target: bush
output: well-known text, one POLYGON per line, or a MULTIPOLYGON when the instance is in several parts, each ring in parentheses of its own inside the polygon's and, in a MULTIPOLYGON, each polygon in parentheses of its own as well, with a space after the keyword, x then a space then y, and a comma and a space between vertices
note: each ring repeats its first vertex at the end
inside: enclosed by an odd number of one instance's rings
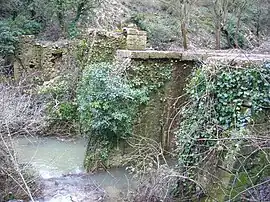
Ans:
POLYGON ((79 124, 78 106, 76 99, 76 91, 78 83, 79 76, 81 70, 72 63, 66 63, 65 69, 60 71, 57 76, 48 81, 45 81, 40 87, 39 85, 38 94, 46 98, 46 119, 50 126, 48 130, 46 135, 63 135, 67 136, 68 135, 73 136, 78 134, 79 124))
POLYGON ((96 137, 102 141, 108 141, 115 145, 119 140, 131 135, 133 126, 133 122, 136 114, 138 105, 142 103, 142 99, 145 95, 143 91, 132 89, 123 75, 119 74, 114 74, 115 67, 111 64, 107 63, 98 63, 87 67, 83 73, 82 80, 78 92, 78 100, 80 119, 84 132, 96 137))
POLYGON ((96 63, 87 67, 84 71, 77 94, 78 99, 78 112, 79 110, 81 128, 84 134, 88 135, 89 139, 84 162, 84 166, 88 171, 96 169, 100 166, 107 167, 106 163, 113 148, 119 146, 120 141, 132 135, 134 123, 138 109, 138 106, 144 102, 148 98, 145 91, 132 88, 123 74, 117 71, 117 67, 109 63, 96 63))
POLYGON ((28 35, 34 35, 38 34, 41 30, 42 29, 42 25, 38 22, 34 20, 29 20, 27 17, 20 15, 16 17, 15 20, 10 20, 8 21, 10 25, 13 29, 19 29, 21 32, 21 34, 28 35))
MULTIPOLYGON (((225 28, 226 31, 225 32, 227 36, 228 47, 229 46, 231 48, 236 47, 235 39, 236 31, 236 19, 231 19, 227 24, 225 28)), ((244 48, 245 47, 247 42, 244 35, 244 30, 240 28, 238 34, 237 42, 239 47, 242 48, 244 48)))
POLYGON ((21 34, 20 30, 16 29, 12 29, 8 23, 3 21, 0 21, 0 55, 4 55, 3 56, 7 55, 11 55, 15 53, 15 50, 19 40, 18 36, 21 34))
POLYGON ((14 21, 9 19, 4 21, 0 21, 0 55, 6 56, 7 55, 11 55, 15 54, 15 51, 19 41, 19 36, 23 34, 26 35, 38 34, 41 30, 42 27, 41 24, 33 20, 29 20, 22 16, 18 16, 14 21))

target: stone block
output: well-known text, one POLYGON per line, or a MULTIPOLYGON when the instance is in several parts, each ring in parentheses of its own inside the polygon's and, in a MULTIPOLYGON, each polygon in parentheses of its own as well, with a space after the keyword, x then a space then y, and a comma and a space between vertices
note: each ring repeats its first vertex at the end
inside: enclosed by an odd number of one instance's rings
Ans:
POLYGON ((146 37, 147 36, 147 32, 145 31, 138 31, 137 34, 139 36, 145 36, 146 37))
POLYGON ((128 35, 137 35, 138 30, 134 28, 125 28, 123 29, 125 34, 128 35))
POLYGON ((125 48, 132 50, 144 50, 146 47, 146 36, 131 35, 127 35, 126 40, 127 40, 126 43, 127 47, 125 48))

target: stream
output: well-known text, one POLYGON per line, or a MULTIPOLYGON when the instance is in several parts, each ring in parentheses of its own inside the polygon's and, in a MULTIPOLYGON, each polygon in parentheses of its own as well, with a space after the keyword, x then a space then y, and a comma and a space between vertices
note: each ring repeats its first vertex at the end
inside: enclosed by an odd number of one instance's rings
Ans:
POLYGON ((39 174, 41 178, 42 188, 42 196, 36 201, 43 202, 48 202, 89 201, 120 201, 121 197, 132 187, 131 178, 124 168, 118 168, 112 169, 107 172, 101 172, 93 174, 84 173, 83 165, 83 161, 86 148, 86 141, 82 139, 69 141, 61 139, 42 137, 19 137, 14 140, 14 146, 20 163, 26 163, 31 165, 39 174))

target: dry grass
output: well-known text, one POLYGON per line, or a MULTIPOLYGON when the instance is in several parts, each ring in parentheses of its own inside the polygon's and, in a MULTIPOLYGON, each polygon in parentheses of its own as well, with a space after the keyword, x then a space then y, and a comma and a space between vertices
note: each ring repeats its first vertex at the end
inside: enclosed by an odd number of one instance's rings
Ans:
POLYGON ((3 82, 0 86, 0 130, 1 134, 5 134, 16 135, 25 134, 32 135, 41 131, 44 126, 44 118, 42 114, 44 109, 44 105, 39 99, 24 92, 27 88, 27 86, 13 85, 3 84, 3 82))
POLYGON ((39 193, 39 186, 36 182, 36 176, 34 176, 33 171, 29 167, 25 166, 19 164, 12 146, 12 138, 4 138, 1 134, 0 145, 0 197, 0 201, 9 199, 9 195, 16 198, 21 199, 29 199, 33 202, 33 197, 39 193))
POLYGON ((29 199, 33 201, 33 197, 39 193, 39 186, 36 182, 36 177, 32 169, 25 165, 21 165, 18 161, 16 154, 14 150, 13 137, 21 134, 33 135, 41 131, 43 127, 43 119, 42 115, 43 107, 40 101, 32 96, 23 92, 28 88, 25 86, 13 85, 6 83, 1 83, 0 86, 0 201, 6 200, 10 197, 14 197, 20 199, 29 199))

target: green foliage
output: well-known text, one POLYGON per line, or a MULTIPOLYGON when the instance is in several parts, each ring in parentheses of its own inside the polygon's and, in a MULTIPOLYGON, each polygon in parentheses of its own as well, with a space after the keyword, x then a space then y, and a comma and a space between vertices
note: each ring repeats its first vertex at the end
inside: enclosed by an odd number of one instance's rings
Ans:
POLYGON ((63 102, 65 103, 61 103, 58 108, 57 115, 61 120, 66 121, 78 121, 78 120, 77 103, 71 102, 63 102))
MULTIPOLYGON (((182 112, 182 118, 178 132, 179 164, 186 169, 190 168, 195 169, 204 164, 210 159, 209 154, 215 154, 215 160, 211 159, 213 165, 217 163, 219 158, 223 159, 230 154, 235 155, 234 150, 239 151, 239 144, 242 144, 237 139, 243 137, 247 134, 247 125, 252 121, 253 117, 263 109, 270 107, 270 89, 269 85, 270 77, 270 69, 266 67, 249 66, 245 68, 220 66, 216 68, 209 66, 202 66, 194 72, 187 88, 187 92, 189 97, 189 104, 185 106, 182 112), (222 145, 222 138, 236 138, 235 142, 231 140, 225 149, 222 145)), ((190 172, 191 176, 195 174, 190 172)))
POLYGON ((79 29, 77 28, 76 23, 71 23, 68 28, 68 34, 71 39, 72 39, 76 38, 79 34, 79 29))
POLYGON ((229 72, 225 71, 217 75, 216 86, 215 90, 217 102, 215 109, 217 110, 217 114, 219 118, 219 122, 225 129, 233 127, 239 128, 244 126, 249 123, 256 113, 260 112, 261 110, 270 106, 270 96, 269 98, 270 83, 269 85, 270 78, 269 76, 270 70, 266 68, 260 68, 253 67, 242 70, 244 69, 239 69, 229 72))
POLYGON ((0 54, 4 56, 7 55, 11 55, 15 54, 15 51, 19 42, 19 37, 22 35, 37 34, 39 33, 41 29, 41 24, 33 20, 28 20, 24 17, 23 16, 19 16, 14 20, 9 19, 4 21, 0 21, 0 54))
POLYGON ((89 135, 89 140, 88 147, 85 158, 84 164, 87 169, 95 168, 97 162, 105 163, 112 150, 124 139, 132 135, 135 122, 140 108, 149 101, 151 93, 158 90, 160 87, 164 86, 165 82, 170 78, 171 69, 171 65, 164 65, 162 62, 159 66, 155 61, 148 64, 138 63, 128 70, 128 76, 118 71, 119 67, 109 63, 95 63, 85 67, 77 94, 81 126, 84 133, 89 135))
POLYGON ((132 89, 125 78, 120 74, 112 72, 116 71, 115 67, 108 63, 98 63, 89 66, 84 71, 78 94, 78 99, 80 116, 80 120, 84 131, 92 136, 98 137, 99 141, 108 141, 114 145, 121 139, 125 138, 131 135, 134 121, 138 106, 145 100, 146 93, 142 90, 132 89))
POLYGON ((23 23, 19 23, 17 24, 21 29, 25 31, 25 34, 37 34, 41 29, 45 30, 43 37, 51 37, 53 38, 57 36, 68 36, 72 38, 77 36, 79 30, 78 25, 82 26, 87 24, 88 26, 95 9, 99 4, 100 2, 96 0, 86 1, 88 0, 49 0, 51 1, 43 0, 32 0, 28 1, 22 0, 13 0, 9 1, 0 1, 0 13, 4 16, 6 20, 11 18, 11 21, 17 21, 20 17, 19 21, 23 21, 23 23), (84 17, 84 22, 81 21, 84 17))
POLYGON ((77 59, 80 63, 81 67, 94 63, 107 62, 111 62, 115 59, 116 51, 116 50, 125 48, 125 41, 123 36, 117 36, 108 34, 108 32, 104 31, 98 31, 93 33, 90 37, 80 40, 80 42, 77 47, 77 59))
POLYGON ((19 41, 19 40, 18 36, 22 33, 18 30, 15 30, 11 28, 7 22, 0 21, 0 55, 4 55, 2 56, 8 55, 12 55, 15 53, 16 47, 19 41))
MULTIPOLYGON (((235 39, 236 29, 236 19, 232 18, 234 19, 229 20, 225 27, 227 35, 227 39, 229 47, 236 47, 235 39)), ((246 46, 246 42, 247 42, 244 35, 244 31, 243 28, 240 27, 240 29, 238 33, 237 43, 240 48, 244 48, 246 46)))
MULTIPOLYGON (((250 134, 249 130, 247 126, 252 122, 254 117, 264 109, 270 107, 270 88, 269 84, 270 78, 270 71, 269 66, 259 67, 250 65, 244 68, 239 67, 217 66, 219 67, 209 66, 202 66, 194 71, 187 87, 188 101, 186 106, 182 109, 181 114, 182 117, 177 135, 178 139, 178 157, 179 165, 186 175, 195 180, 199 173, 204 174, 205 178, 210 181, 207 188, 211 191, 211 180, 215 174, 217 166, 224 166, 232 173, 236 173, 236 185, 229 190, 233 196, 237 194, 239 190, 244 189, 252 183, 248 178, 248 183, 244 180, 253 175, 253 168, 249 169, 245 161, 239 161, 240 166, 239 170, 232 170, 235 166, 235 160, 241 151, 242 145, 246 136, 250 134), (241 183, 245 183, 244 187, 241 183)), ((184 186, 185 193, 196 194, 196 185, 192 183, 186 183, 184 186)))
POLYGON ((75 98, 76 85, 75 81, 77 71, 71 73, 65 72, 58 76, 48 81, 44 82, 42 86, 39 87, 38 93, 47 97, 47 104, 46 111, 47 119, 55 124, 60 124, 65 122, 69 122, 76 125, 79 121, 77 102, 75 98))
POLYGON ((137 61, 133 64, 131 69, 129 71, 128 79, 130 84, 135 88, 139 88, 144 89, 150 94, 150 93, 155 92, 159 89, 164 86, 167 81, 170 80, 172 71, 172 67, 174 63, 172 59, 171 61, 165 60, 166 61, 158 60, 147 60, 147 62, 141 61, 137 61))
POLYGON ((35 35, 39 33, 40 33, 41 29, 42 29, 42 25, 36 21, 34 20, 26 20, 22 25, 21 29, 22 29, 24 35, 35 35))

